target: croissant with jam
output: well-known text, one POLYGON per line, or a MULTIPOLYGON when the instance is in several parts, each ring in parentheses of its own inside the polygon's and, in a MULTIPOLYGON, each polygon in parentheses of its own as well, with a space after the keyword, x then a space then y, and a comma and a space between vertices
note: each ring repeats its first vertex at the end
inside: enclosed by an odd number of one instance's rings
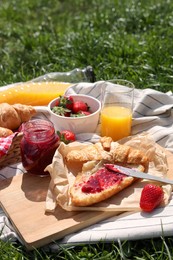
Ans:
POLYGON ((73 150, 68 153, 66 158, 68 161, 72 160, 76 162, 78 161, 83 162, 83 166, 82 171, 78 173, 72 186, 70 190, 70 195, 73 206, 88 206, 102 201, 111 197, 132 184, 136 179, 121 172, 116 168, 116 164, 119 165, 124 165, 124 166, 137 169, 139 171, 143 172, 148 170, 149 163, 149 159, 142 151, 138 150, 126 145, 117 144, 115 147, 111 145, 111 139, 106 137, 101 138, 100 142, 96 144, 90 145, 80 150, 73 150))
POLYGON ((102 201, 111 197, 132 184, 135 180, 135 178, 124 174, 116 170, 116 166, 113 164, 105 163, 101 161, 99 164, 91 165, 95 162, 88 162, 83 165, 82 172, 77 175, 75 181, 72 186, 70 190, 70 195, 73 206, 88 206, 102 201))

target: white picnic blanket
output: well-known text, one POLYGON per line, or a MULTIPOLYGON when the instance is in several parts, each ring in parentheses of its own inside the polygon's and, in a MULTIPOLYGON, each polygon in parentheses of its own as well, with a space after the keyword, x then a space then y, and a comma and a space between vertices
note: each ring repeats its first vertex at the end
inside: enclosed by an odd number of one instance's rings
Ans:
MULTIPOLYGON (((151 213, 143 213, 139 212, 135 213, 124 213, 122 214, 103 221, 75 233, 70 234, 59 241, 59 244, 69 244, 67 245, 82 243, 92 243, 100 241, 110 242, 119 240, 133 240, 157 237, 164 235, 165 236, 173 236, 173 197, 172 197, 168 206, 162 209, 158 208, 151 213)), ((132 136, 146 131, 150 133, 153 138, 160 146, 164 147, 171 152, 173 152, 173 96, 172 92, 164 93, 150 89, 139 90, 141 89, 135 89, 133 115, 132 136)), ((68 89, 66 93, 70 94, 74 93, 78 93, 90 95, 100 99, 100 93, 102 81, 94 83, 79 83, 68 89)), ((0 238, 4 240, 12 239, 13 240, 19 239, 9 220, 0 208, 0 238)), ((22 164, 15 164, 17 165, 12 165, 0 171, 0 179, 6 178, 23 173, 22 164)), ((98 140, 99 136, 95 134, 87 133, 89 134, 82 134, 77 136, 78 139, 82 141, 90 141, 94 142, 98 140)), ((45 117, 44 113, 37 115, 40 117, 45 117)), ((55 247, 55 244, 50 246, 55 247)))

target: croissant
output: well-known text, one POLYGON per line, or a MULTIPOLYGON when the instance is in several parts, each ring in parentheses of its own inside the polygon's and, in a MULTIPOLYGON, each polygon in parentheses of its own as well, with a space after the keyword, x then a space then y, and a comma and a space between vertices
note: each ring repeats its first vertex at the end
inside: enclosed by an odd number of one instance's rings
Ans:
POLYGON ((98 165, 97 163, 92 161, 93 162, 85 163, 81 172, 77 175, 73 184, 70 189, 70 194, 71 200, 73 205, 78 206, 88 206, 105 200, 109 198, 118 193, 132 184, 136 179, 133 177, 122 174, 114 170, 114 164, 105 164, 101 161, 98 165))
POLYGON ((8 103, 1 103, 0 106, 0 127, 8 128, 9 129, 14 130, 18 128, 22 123, 27 121, 30 120, 31 117, 36 114, 36 111, 34 107, 32 106, 20 104, 9 105, 8 103))
POLYGON ((77 162, 84 162, 96 160, 102 160, 102 159, 112 162, 110 163, 120 164, 127 165, 125 166, 131 165, 135 166, 139 169, 143 171, 147 171, 149 163, 149 160, 147 156, 140 150, 129 147, 131 146, 117 144, 117 146, 111 149, 111 138, 110 140, 106 137, 107 138, 102 138, 100 142, 93 144, 91 144, 85 147, 80 150, 75 150, 75 149, 68 152, 66 156, 66 159, 69 163, 70 161, 77 162), (110 151, 107 151, 109 146, 110 151), (106 148, 104 146, 106 141, 106 148))
POLYGON ((80 150, 72 150, 69 152, 68 153, 66 157, 66 160, 70 162, 70 161, 77 162, 85 162, 95 160, 100 160, 104 159, 107 160, 111 160, 111 154, 105 150, 100 142, 93 144, 91 144, 85 147, 80 150))
POLYGON ((1 127, 0 128, 0 137, 6 137, 14 133, 13 132, 13 131, 7 128, 1 127))

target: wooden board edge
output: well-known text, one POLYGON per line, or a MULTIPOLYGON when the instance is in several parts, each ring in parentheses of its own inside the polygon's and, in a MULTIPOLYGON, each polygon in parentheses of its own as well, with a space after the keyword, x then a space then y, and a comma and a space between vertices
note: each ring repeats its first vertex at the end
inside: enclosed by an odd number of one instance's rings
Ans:
MULTIPOLYGON (((94 217, 88 221, 83 221, 82 226, 81 228, 81 223, 79 223, 74 226, 73 226, 61 231, 57 234, 55 234, 48 236, 45 238, 35 241, 29 241, 25 240, 24 243, 28 251, 36 249, 34 248, 39 248, 48 244, 52 242, 49 241, 55 242, 55 241, 63 238, 67 235, 74 233, 72 232, 77 232, 83 229, 95 224, 99 222, 107 219, 114 216, 121 214, 123 212, 114 212, 110 211, 112 212, 100 212, 94 217)), ((23 239, 22 240, 23 242, 23 239)))

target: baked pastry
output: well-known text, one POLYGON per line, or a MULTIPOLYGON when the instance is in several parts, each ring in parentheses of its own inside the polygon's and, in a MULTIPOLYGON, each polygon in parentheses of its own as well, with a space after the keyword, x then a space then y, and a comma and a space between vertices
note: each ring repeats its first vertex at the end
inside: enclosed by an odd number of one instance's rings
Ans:
POLYGON ((149 164, 149 160, 147 156, 140 150, 136 149, 126 145, 120 145, 120 144, 111 150, 112 158, 112 162, 116 164, 118 164, 129 167, 140 167, 140 171, 142 171, 146 172, 148 169, 149 164))
MULTIPOLYGON (((111 197, 132 184, 136 179, 136 178, 121 173, 116 169, 116 165, 112 164, 104 163, 103 161, 98 164, 93 166, 90 166, 96 162, 89 162, 84 164, 83 167, 82 172, 77 175, 74 183, 70 190, 71 203, 75 206, 88 206, 102 201, 107 199, 111 197)), ((139 167, 138 171, 141 168, 139 167)))
POLYGON ((22 123, 28 121, 32 116, 36 114, 36 111, 34 107, 32 106, 25 105, 19 104, 10 105, 7 103, 1 103, 0 106, 0 127, 4 127, 13 130, 17 129, 22 123))
POLYGON ((66 160, 72 162, 82 162, 84 163, 88 161, 98 160, 106 160, 109 162, 126 166, 135 167, 140 165, 140 169, 143 171, 147 171, 148 169, 149 161, 147 156, 140 150, 131 147, 126 145, 122 145, 117 143, 115 146, 111 146, 111 140, 106 137, 100 139, 100 142, 86 146, 80 150, 71 150, 66 156, 66 160))
POLYGON ((97 142, 99 143, 93 144, 88 145, 83 148, 79 150, 72 150, 69 152, 68 153, 66 157, 67 161, 74 162, 85 162, 95 160, 103 160, 101 159, 111 160, 112 155, 107 151, 105 150, 104 149, 101 143, 102 142, 97 142))
POLYGON ((1 127, 0 128, 0 137, 6 137, 14 133, 13 132, 13 131, 7 128, 1 127))
POLYGON ((111 137, 103 136, 105 137, 101 137, 100 139, 100 143, 101 143, 104 150, 109 151, 110 151, 111 147, 111 145, 112 141, 113 141, 111 137))
POLYGON ((71 151, 67 156, 68 160, 73 160, 81 162, 87 161, 88 162, 83 164, 82 172, 77 175, 74 183, 70 190, 70 194, 71 200, 73 205, 78 206, 88 206, 99 202, 109 198, 132 184, 137 178, 132 177, 120 172, 116 167, 116 164, 126 166, 124 167, 134 168, 142 172, 147 171, 149 163, 149 159, 142 151, 138 150, 126 145, 117 144, 112 147, 110 141, 108 147, 106 144, 106 152, 103 144, 106 140, 102 138, 102 141, 96 144, 88 146, 79 151, 75 150, 71 151))

